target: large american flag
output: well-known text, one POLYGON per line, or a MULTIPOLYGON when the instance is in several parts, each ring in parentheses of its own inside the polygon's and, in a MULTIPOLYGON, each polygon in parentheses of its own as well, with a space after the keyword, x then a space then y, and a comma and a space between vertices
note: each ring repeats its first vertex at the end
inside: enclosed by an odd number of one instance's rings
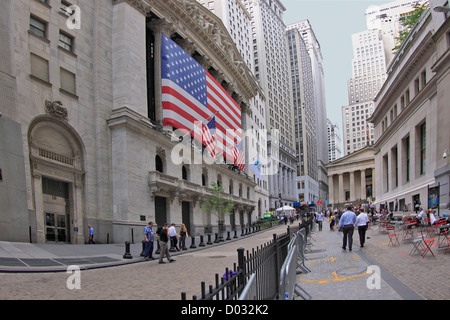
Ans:
POLYGON ((162 38, 161 61, 163 121, 163 126, 171 126, 189 133, 195 129, 195 122, 207 122, 215 116, 216 131, 215 135, 216 143, 215 155, 224 154, 227 160, 234 161, 233 151, 235 146, 234 142, 242 140, 241 121, 241 109, 231 97, 215 79, 193 58, 172 40, 163 34, 162 38))

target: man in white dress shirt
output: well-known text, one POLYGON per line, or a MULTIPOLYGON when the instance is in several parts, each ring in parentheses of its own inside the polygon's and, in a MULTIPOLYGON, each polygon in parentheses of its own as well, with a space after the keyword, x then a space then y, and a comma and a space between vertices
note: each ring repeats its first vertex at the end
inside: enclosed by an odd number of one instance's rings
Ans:
POLYGON ((355 225, 358 229, 359 236, 360 242, 360 248, 364 247, 365 240, 366 236, 366 232, 369 225, 370 221, 367 215, 364 211, 363 208, 360 213, 357 217, 356 220, 355 225))

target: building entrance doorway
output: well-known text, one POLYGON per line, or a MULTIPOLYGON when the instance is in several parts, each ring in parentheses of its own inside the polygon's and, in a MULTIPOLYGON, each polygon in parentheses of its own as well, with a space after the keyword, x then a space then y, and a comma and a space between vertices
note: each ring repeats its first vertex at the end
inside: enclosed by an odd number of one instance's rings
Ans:
POLYGON ((167 218, 167 202, 165 197, 155 197, 155 221, 158 227, 160 226, 164 226, 164 223, 168 223, 167 218))
POLYGON ((42 178, 43 200, 45 219, 45 236, 47 242, 67 243, 70 242, 70 229, 69 188, 69 184, 64 182, 54 180, 47 178, 42 178))
POLYGON ((191 221, 190 206, 190 202, 182 202, 182 223, 184 223, 188 232, 188 236, 189 235, 192 233, 191 226, 191 221))

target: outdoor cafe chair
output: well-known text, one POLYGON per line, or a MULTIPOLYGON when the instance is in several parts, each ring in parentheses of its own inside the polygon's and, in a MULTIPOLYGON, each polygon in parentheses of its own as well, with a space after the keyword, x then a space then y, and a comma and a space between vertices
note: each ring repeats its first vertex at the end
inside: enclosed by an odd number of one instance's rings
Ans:
POLYGON ((398 236, 395 230, 396 229, 395 226, 386 226, 386 231, 388 232, 389 240, 389 245, 395 246, 396 242, 399 246, 400 245, 399 241, 398 236))
POLYGON ((446 231, 439 233, 439 241, 438 249, 446 249, 447 251, 450 250, 450 230, 446 230, 446 231))
POLYGON ((415 237, 415 229, 414 229, 417 225, 417 221, 415 220, 411 220, 403 226, 403 240, 413 240, 415 237))
POLYGON ((421 230, 422 234, 422 238, 424 245, 424 249, 422 254, 422 258, 424 258, 429 251, 431 253, 433 257, 435 257, 433 251, 431 249, 432 245, 434 244, 435 240, 436 239, 432 238, 425 240, 425 238, 422 231, 421 230))
POLYGON ((443 226, 447 223, 446 220, 440 220, 442 221, 438 221, 433 225, 431 227, 433 231, 434 236, 439 236, 441 232, 440 231, 442 226, 443 226))
POLYGON ((413 247, 410 252, 409 255, 413 256, 413 255, 417 254, 421 254, 422 256, 422 253, 421 253, 424 249, 423 239, 420 236, 415 239, 414 238, 411 242, 413 246, 413 247))

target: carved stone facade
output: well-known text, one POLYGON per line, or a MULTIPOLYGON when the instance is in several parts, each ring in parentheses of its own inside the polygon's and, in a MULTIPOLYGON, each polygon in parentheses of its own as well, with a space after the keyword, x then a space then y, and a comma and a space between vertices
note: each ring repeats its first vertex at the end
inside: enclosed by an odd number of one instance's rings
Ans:
MULTIPOLYGON (((2 103, 2 123, 11 122, 17 130, 8 132, 9 140, 18 143, 20 153, 5 139, 0 139, 0 149, 6 152, 7 163, 2 169, 1 191, 10 194, 14 190, 20 190, 26 204, 13 205, 8 212, 0 211, 0 240, 83 243, 87 240, 87 224, 94 226, 96 240, 102 243, 134 240, 138 242, 148 221, 182 223, 189 226, 191 235, 218 230, 217 218, 207 214, 199 207, 210 195, 210 182, 221 182, 226 194, 234 202, 234 215, 225 217, 225 225, 228 230, 245 226, 256 221, 258 201, 255 197, 255 182, 246 175, 231 170, 224 164, 177 164, 172 161, 172 153, 178 141, 173 141, 170 131, 162 131, 160 56, 162 31, 169 36, 214 74, 243 110, 248 111, 251 99, 257 94, 258 87, 239 55, 221 21, 195 1, 183 0, 118 0, 104 1, 101 6, 90 0, 78 0, 81 11, 81 30, 70 30, 66 24, 67 17, 60 13, 60 1, 4 0, 1 5, 0 20, 7 22, 0 34, 2 46, 6 43, 5 58, 0 64, 0 88, 5 97, 2 103), (69 94, 61 88, 62 69, 75 76, 76 94, 69 94), (45 36, 39 36, 30 31, 30 15, 46 23, 45 36), (73 40, 70 50, 61 47, 58 42, 60 31, 73 40), (48 79, 38 78, 32 73, 37 69, 48 71, 48 79), (3 229, 21 230, 15 238, 3 229), (15 181, 9 178, 13 171, 22 172, 15 181), (38 57, 39 66, 30 60, 30 55, 38 57)), ((199 151, 192 148, 192 158, 199 151)))

